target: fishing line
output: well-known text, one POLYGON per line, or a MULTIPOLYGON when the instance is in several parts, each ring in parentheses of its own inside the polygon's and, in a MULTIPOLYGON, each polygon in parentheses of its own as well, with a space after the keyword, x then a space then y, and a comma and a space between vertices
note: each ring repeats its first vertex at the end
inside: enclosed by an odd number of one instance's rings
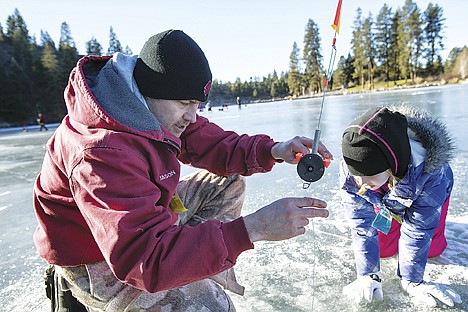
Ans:
POLYGON ((312 294, 311 311, 314 311, 314 307, 315 289, 315 278, 316 258, 316 251, 317 247, 315 241, 316 237, 315 233, 314 224, 313 218, 311 222, 312 226, 312 236, 313 240, 312 249, 313 255, 312 274, 312 294))
MULTIPOLYGON (((323 176, 325 168, 328 168, 331 161, 330 159, 323 159, 318 153, 318 147, 320 143, 321 125, 324 103, 329 82, 332 78, 333 68, 337 52, 336 47, 336 37, 339 33, 340 23, 340 15, 342 3, 342 0, 338 0, 338 3, 333 24, 330 26, 335 30, 332 42, 332 49, 327 72, 326 75, 318 120, 316 129, 314 135, 314 142, 311 153, 304 155, 300 154, 296 155, 296 159, 301 158, 298 162, 297 171, 300 177, 305 181, 303 184, 303 189, 307 189, 311 183, 319 180, 323 176)), ((317 248, 316 236, 314 222, 313 218, 311 222, 312 230, 312 237, 313 241, 312 246, 313 257, 312 270, 312 295, 311 308, 314 312, 315 284, 316 273, 315 275, 317 256, 316 254, 317 248)))

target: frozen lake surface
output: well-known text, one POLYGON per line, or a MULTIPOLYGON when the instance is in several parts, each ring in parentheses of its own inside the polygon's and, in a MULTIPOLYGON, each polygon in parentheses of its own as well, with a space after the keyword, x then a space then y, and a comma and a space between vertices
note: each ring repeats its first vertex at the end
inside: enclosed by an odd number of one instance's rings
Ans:
MULTIPOLYGON (((327 200, 330 213, 329 219, 314 219, 305 235, 283 242, 256 242, 256 248, 240 255, 236 267, 237 278, 246 288, 245 296, 231 295, 238 311, 246 312, 257 311, 428 311, 413 305, 402 291, 396 274, 396 258, 383 259, 382 264, 384 301, 366 306, 355 306, 341 296, 342 287, 355 280, 354 262, 349 231, 338 193, 338 169, 341 158, 340 145, 342 131, 356 116, 371 106, 399 104, 405 102, 425 109, 444 122, 454 137, 458 148, 451 163, 455 176, 455 183, 448 215, 446 233, 449 245, 442 256, 428 264, 426 273, 434 281, 449 285, 462 296, 463 303, 454 307, 449 311, 468 311, 468 178, 466 173, 468 168, 468 84, 396 91, 392 92, 326 97, 321 126, 322 140, 336 157, 322 179, 305 189, 296 172, 296 166, 278 163, 270 173, 255 175, 247 178, 247 191, 243 214, 247 214, 280 198, 294 196, 310 196, 327 200)), ((46 141, 52 133, 53 129, 46 132, 33 131, 0 134, 0 311, 50 311, 44 294, 42 278, 45 262, 37 256, 32 240, 36 222, 32 207, 32 185, 41 165, 46 141)), ((316 127, 321 98, 304 100, 284 101, 243 106, 239 109, 233 105, 227 110, 200 113, 226 129, 249 134, 266 133, 278 141, 289 139, 296 135, 313 136, 316 127)), ((182 174, 192 172, 192 168, 184 167, 182 174)), ((448 310, 441 305, 431 311, 448 310)))

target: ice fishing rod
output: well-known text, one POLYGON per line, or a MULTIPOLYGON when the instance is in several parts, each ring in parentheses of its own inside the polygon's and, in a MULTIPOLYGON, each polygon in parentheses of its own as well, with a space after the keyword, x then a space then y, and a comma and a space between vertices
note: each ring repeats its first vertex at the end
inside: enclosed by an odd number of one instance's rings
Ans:
POLYGON ((340 21, 340 15, 342 0, 339 0, 338 3, 334 21, 331 26, 335 31, 332 43, 332 49, 327 72, 324 82, 324 89, 322 97, 320 110, 317 127, 314 136, 314 142, 311 153, 303 155, 302 153, 297 153, 296 158, 298 162, 297 168, 297 172, 300 178, 305 181, 304 188, 307 188, 311 182, 316 182, 323 176, 325 169, 331 164, 331 159, 321 157, 318 153, 318 147, 320 143, 321 128, 321 121, 327 89, 329 82, 332 78, 333 68, 337 52, 336 47, 336 38, 339 33, 340 21))

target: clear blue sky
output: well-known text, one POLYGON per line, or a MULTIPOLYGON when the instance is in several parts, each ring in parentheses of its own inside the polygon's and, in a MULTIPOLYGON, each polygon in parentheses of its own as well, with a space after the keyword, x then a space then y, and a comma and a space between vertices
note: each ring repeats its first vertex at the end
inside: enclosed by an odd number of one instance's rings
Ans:
MULTIPOLYGON (((244 81, 252 77, 262 77, 276 70, 278 74, 289 69, 289 58, 294 41, 302 50, 305 28, 309 19, 315 20, 320 32, 324 65, 328 66, 331 50, 331 41, 335 31, 331 28, 336 8, 337 0, 182 0, 133 0, 95 1, 83 0, 79 1, 59 0, 1 0, 0 11, 0 22, 5 29, 7 17, 17 8, 24 19, 31 35, 35 35, 39 42, 41 30, 47 31, 55 42, 59 41, 61 23, 66 22, 70 27, 72 36, 80 53, 85 53, 85 43, 94 36, 107 52, 109 37, 109 30, 111 25, 124 48, 127 44, 134 54, 138 54, 146 39, 156 33, 169 29, 181 29, 193 38, 203 49, 208 59, 215 79, 223 81, 233 81, 238 77, 244 81)), ((439 4, 443 9, 446 20, 444 34, 445 49, 441 55, 445 59, 452 48, 468 45, 466 30, 468 26, 468 0, 416 0, 417 5, 423 12, 430 2, 439 4)), ((357 8, 361 8, 366 18, 370 11, 375 18, 385 2, 394 10, 404 5, 405 0, 343 0, 341 26, 341 30, 337 40, 337 56, 347 55, 350 47, 352 27, 357 8)))

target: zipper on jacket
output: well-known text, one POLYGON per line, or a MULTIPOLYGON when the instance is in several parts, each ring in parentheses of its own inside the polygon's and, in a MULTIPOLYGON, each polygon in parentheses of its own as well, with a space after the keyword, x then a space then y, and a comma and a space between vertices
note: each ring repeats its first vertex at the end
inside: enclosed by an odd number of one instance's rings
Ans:
POLYGON ((167 138, 164 138, 163 141, 165 143, 176 149, 176 150, 179 154, 181 151, 181 147, 175 142, 167 138))

